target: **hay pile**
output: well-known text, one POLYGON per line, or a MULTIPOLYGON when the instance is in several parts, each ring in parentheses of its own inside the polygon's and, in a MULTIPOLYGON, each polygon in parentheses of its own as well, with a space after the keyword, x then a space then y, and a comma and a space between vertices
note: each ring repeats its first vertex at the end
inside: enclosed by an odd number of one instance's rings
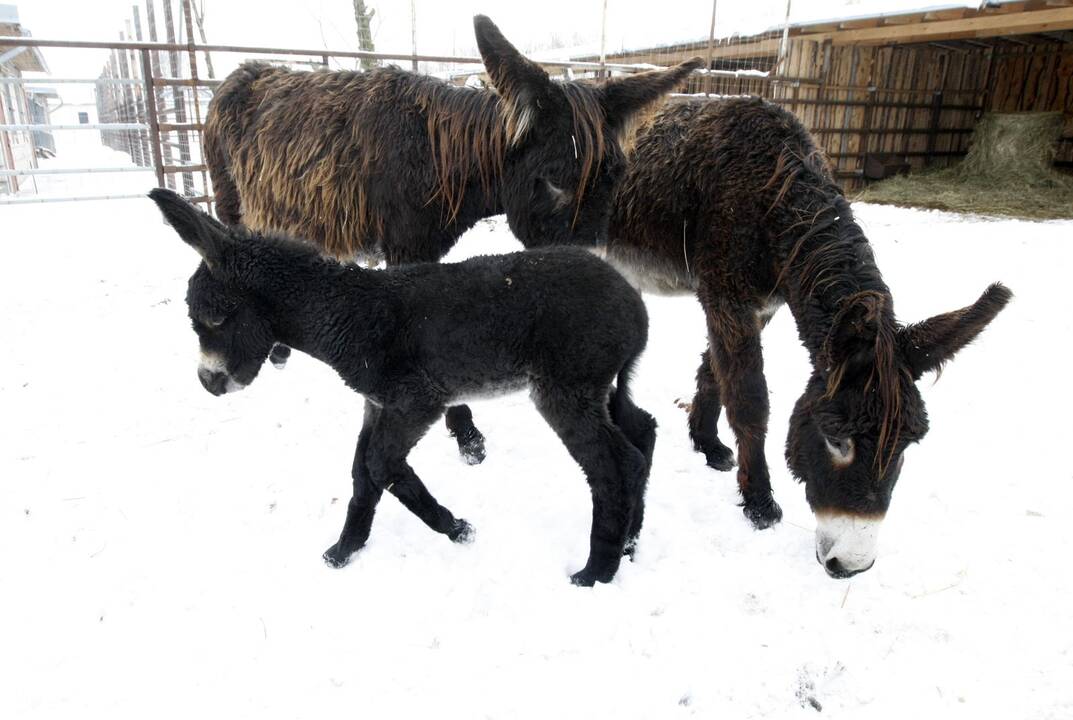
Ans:
POLYGON ((1062 131, 1063 117, 1060 112, 987 114, 976 125, 969 151, 963 161, 949 168, 921 171, 888 179, 868 187, 855 199, 863 201, 1035 219, 1073 218, 1073 177, 1056 171, 1052 165, 1057 140, 1062 131))

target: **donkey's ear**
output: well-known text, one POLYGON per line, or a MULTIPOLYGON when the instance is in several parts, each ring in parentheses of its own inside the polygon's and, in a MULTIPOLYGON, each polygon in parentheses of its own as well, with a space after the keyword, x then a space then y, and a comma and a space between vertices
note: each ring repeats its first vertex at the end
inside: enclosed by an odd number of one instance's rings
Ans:
POLYGON ((515 144, 522 139, 535 120, 538 96, 551 82, 546 72, 538 65, 525 58, 502 34, 494 23, 485 15, 476 15, 474 19, 474 27, 479 50, 490 79, 505 104, 507 132, 510 144, 515 144))
POLYGON ((704 63, 697 57, 665 70, 649 71, 618 79, 610 80, 601 87, 601 100, 609 126, 615 131, 620 132, 627 128, 638 115, 676 87, 692 72, 704 63))
POLYGON ((836 384, 847 371, 854 368, 868 366, 875 361, 877 341, 881 328, 885 299, 880 293, 866 291, 851 296, 835 315, 829 332, 823 346, 823 355, 829 374, 829 379, 836 384))
POLYGON ((1012 297, 1012 292, 1000 283, 991 284, 975 303, 962 309, 932 317, 919 323, 907 326, 897 333, 901 353, 908 363, 914 379, 919 379, 925 372, 938 371, 962 348, 976 338, 979 334, 1007 304, 1012 297))
POLYGON ((149 197, 155 202, 166 220, 183 240, 197 251, 211 268, 218 265, 228 234, 226 227, 195 207, 181 196, 172 191, 162 188, 156 188, 149 192, 149 197))

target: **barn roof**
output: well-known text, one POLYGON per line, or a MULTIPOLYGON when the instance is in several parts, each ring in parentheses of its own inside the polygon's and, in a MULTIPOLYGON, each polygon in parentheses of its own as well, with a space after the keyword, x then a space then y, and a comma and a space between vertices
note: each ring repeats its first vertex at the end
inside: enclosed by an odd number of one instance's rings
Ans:
MULTIPOLYGON (((886 11, 875 10, 832 17, 796 20, 789 24, 789 37, 819 41, 829 41, 834 44, 883 45, 946 41, 978 42, 986 38, 1028 35, 1039 36, 1041 40, 1068 42, 1073 41, 1073 0, 985 0, 979 2, 923 3, 914 9, 905 9, 901 2, 889 1, 893 9, 886 11)), ((777 54, 783 27, 780 23, 759 32, 720 38, 712 57, 757 57, 777 54)), ((608 52, 607 58, 624 59, 631 55, 688 53, 703 54, 709 39, 706 34, 684 41, 608 52)), ((594 59, 591 53, 578 53, 575 59, 583 60, 594 59)))
MULTIPOLYGON (((21 72, 49 72, 43 56, 38 48, 22 48, 16 47, 0 51, 0 65, 8 65, 21 72)), ((30 32, 21 26, 16 5, 0 4, 0 36, 30 37, 30 32)))

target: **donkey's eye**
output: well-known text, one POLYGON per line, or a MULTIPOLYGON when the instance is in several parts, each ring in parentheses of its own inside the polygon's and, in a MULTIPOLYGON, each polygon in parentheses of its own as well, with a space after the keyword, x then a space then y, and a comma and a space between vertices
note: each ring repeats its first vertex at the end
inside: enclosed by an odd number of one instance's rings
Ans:
POLYGON ((208 316, 203 318, 203 322, 207 327, 212 328, 217 328, 221 326, 226 320, 226 316, 208 316))
POLYGON ((832 461, 836 467, 845 467, 853 463, 855 452, 855 445, 852 438, 829 438, 824 435, 824 442, 827 450, 831 457, 832 461))

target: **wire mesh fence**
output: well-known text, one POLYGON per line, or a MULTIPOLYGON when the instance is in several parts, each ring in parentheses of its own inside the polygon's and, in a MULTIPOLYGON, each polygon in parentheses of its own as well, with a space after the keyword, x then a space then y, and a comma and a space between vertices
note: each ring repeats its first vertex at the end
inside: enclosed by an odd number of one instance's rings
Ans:
MULTIPOLYGON (((94 78, 35 78, 31 82, 56 87, 70 82, 92 86, 96 122, 81 121, 79 131, 98 131, 102 145, 127 155, 133 167, 155 172, 158 183, 206 203, 213 193, 201 149, 201 133, 209 102, 220 81, 216 68, 224 72, 249 58, 299 69, 359 69, 394 64, 458 84, 483 85, 483 71, 470 30, 464 25, 418 36, 418 17, 413 17, 410 53, 362 52, 351 47, 344 50, 208 45, 204 25, 205 7, 188 0, 143 0, 123 22, 116 42, 81 42, 45 41, 42 46, 104 58, 94 78), (450 48, 443 46, 449 34, 450 48)), ((526 55, 543 65, 553 77, 568 79, 607 77, 680 62, 698 55, 706 59, 709 72, 699 72, 679 89, 679 95, 761 93, 763 79, 777 63, 780 30, 776 27, 749 36, 747 41, 726 29, 739 26, 733 2, 720 7, 705 0, 671 0, 682 5, 673 25, 654 29, 639 22, 636 12, 624 4, 594 3, 585 25, 569 24, 569 32, 551 32, 538 41, 518 44, 526 55)), ((15 181, 9 191, 20 189, 17 180, 64 170, 39 168, 35 162, 29 167, 0 169, 15 181)), ((22 131, 9 122, 0 124, 0 137, 22 131)), ((470 20, 464 9, 455 8, 451 18, 470 20)), ((25 202, 33 198, 7 196, 0 203, 25 202)), ((774 15, 784 0, 766 0, 774 15)), ((437 11, 424 4, 421 18, 437 11)), ((49 131, 71 127, 52 123, 49 131)), ((0 37, 0 48, 14 43, 0 37)), ((20 87, 17 77, 7 81, 20 87)))

